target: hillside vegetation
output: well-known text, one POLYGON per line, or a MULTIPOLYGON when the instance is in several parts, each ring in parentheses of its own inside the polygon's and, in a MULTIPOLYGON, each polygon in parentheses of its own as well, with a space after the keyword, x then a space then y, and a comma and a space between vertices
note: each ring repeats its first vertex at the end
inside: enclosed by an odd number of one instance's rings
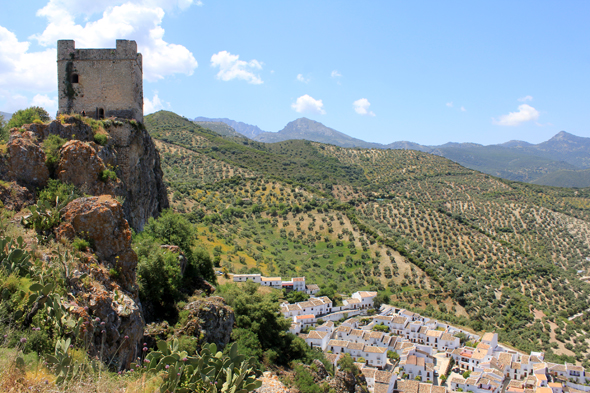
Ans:
POLYGON ((234 137, 225 138, 170 112, 161 111, 146 117, 146 128, 158 141, 165 178, 173 196, 174 209, 185 213, 195 226, 201 243, 213 254, 215 264, 232 272, 258 272, 286 277, 306 275, 308 282, 320 284, 323 293, 334 297, 359 289, 377 290, 390 297, 392 302, 478 330, 498 330, 504 341, 524 350, 546 350, 550 359, 565 355, 568 360, 587 364, 589 353, 585 339, 590 337, 585 315, 571 323, 566 318, 589 308, 590 285, 578 279, 590 272, 590 191, 547 187, 508 181, 468 169, 445 158, 416 151, 349 148, 304 141, 289 141, 267 144, 234 137))

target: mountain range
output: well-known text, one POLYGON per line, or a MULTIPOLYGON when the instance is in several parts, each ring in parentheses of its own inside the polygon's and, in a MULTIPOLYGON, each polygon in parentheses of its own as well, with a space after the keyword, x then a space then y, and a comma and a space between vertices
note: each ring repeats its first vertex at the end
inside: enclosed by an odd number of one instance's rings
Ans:
POLYGON ((10 113, 8 113, 0 111, 0 116, 3 116, 5 121, 8 121, 12 116, 12 114, 10 113))
MULTIPOLYGON (((232 127, 240 134, 259 142, 274 143, 289 140, 306 140, 344 147, 358 147, 363 148, 416 150, 442 156, 469 168, 510 180, 520 181, 543 185, 566 187, 590 187, 590 138, 581 137, 562 131, 549 140, 538 144, 533 144, 523 141, 516 140, 494 145, 484 145, 473 143, 448 143, 436 146, 422 145, 407 141, 399 141, 388 144, 368 142, 350 136, 326 126, 319 122, 305 118, 300 118, 288 123, 283 129, 277 132, 264 132, 259 127, 227 119, 211 119, 200 117, 195 119, 204 127, 211 128, 200 123, 204 121, 224 123, 232 127)), ((227 130, 219 133, 226 136, 227 130)))

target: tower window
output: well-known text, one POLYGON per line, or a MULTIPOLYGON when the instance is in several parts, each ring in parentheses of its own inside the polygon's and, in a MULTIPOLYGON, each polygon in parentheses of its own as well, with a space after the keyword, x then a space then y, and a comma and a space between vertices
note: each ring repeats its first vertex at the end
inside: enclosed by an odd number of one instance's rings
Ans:
POLYGON ((78 74, 72 74, 71 79, 71 83, 79 83, 79 78, 78 74))

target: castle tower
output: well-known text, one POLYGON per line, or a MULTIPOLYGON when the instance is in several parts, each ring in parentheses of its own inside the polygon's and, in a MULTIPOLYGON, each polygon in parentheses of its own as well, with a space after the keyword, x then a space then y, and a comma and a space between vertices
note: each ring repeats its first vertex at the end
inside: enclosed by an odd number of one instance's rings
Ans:
POLYGON ((98 119, 112 116, 143 121, 142 55, 137 52, 137 45, 135 41, 127 40, 116 40, 116 49, 76 49, 74 40, 59 40, 57 53, 58 73, 59 114, 84 113, 88 116, 98 119))

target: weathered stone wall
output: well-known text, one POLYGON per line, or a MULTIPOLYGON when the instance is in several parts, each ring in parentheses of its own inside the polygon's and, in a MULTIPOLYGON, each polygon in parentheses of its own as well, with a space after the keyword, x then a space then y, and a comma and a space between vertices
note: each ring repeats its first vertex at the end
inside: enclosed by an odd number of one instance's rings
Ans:
POLYGON ((58 73, 59 113, 80 113, 84 111, 87 116, 98 117, 100 109, 105 117, 112 116, 131 119, 143 122, 142 55, 137 53, 137 46, 135 41, 117 40, 116 49, 76 49, 74 40, 59 40, 57 53, 58 73), (73 78, 77 74, 77 83, 73 78))

